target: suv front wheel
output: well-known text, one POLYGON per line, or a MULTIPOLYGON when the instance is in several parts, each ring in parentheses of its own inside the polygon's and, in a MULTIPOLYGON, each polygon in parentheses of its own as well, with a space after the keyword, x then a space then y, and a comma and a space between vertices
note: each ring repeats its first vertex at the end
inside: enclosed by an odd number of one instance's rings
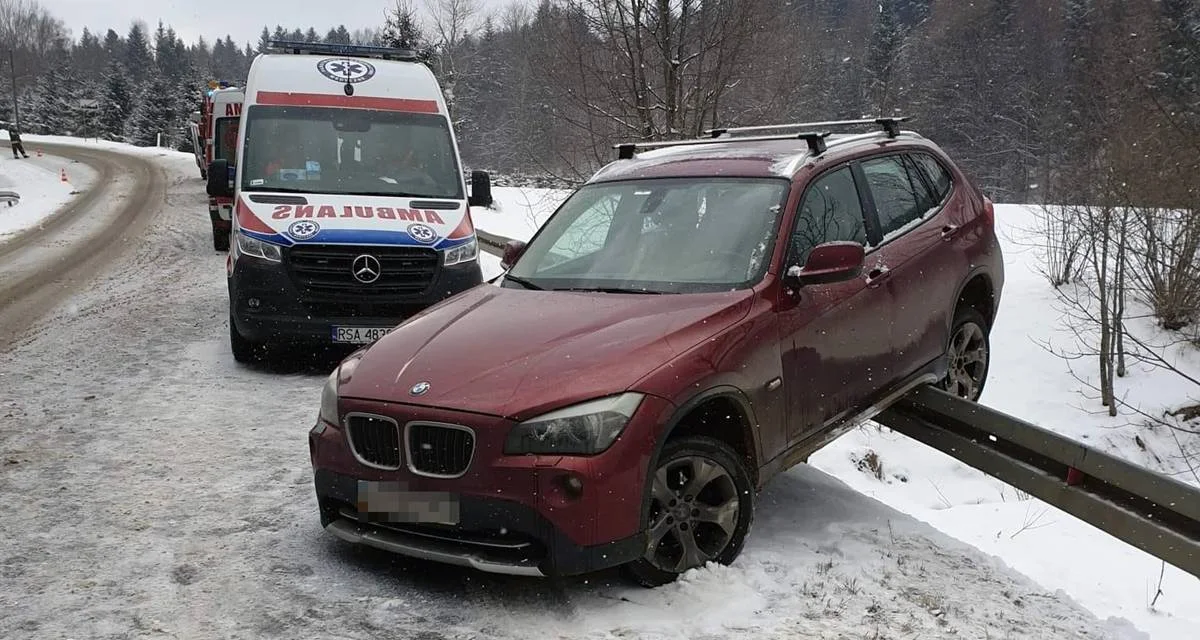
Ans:
POLYGON ((626 567, 627 573, 638 583, 648 588, 670 583, 687 570, 712 562, 728 565, 739 555, 753 519, 754 489, 748 472, 740 457, 726 444, 708 437, 683 437, 666 443, 650 481, 651 485, 648 510, 647 548, 644 556, 626 567))

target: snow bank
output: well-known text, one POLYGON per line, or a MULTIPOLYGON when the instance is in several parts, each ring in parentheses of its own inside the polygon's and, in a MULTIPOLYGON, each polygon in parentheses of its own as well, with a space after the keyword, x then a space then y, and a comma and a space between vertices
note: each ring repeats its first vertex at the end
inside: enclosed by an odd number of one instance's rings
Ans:
MULTIPOLYGON (((84 165, 48 155, 38 156, 36 144, 28 136, 24 136, 25 148, 30 158, 13 159, 7 147, 0 149, 0 191, 14 191, 20 195, 20 202, 12 207, 0 204, 0 243, 7 241, 16 235, 40 225, 93 183, 95 176, 93 171, 84 165), (66 169, 68 182, 62 183, 60 171, 66 169)), ((7 131, 0 129, 0 139, 7 139, 7 131)))
POLYGON ((509 187, 494 187, 492 191, 494 202, 491 208, 472 208, 472 219, 477 228, 490 233, 512 239, 529 240, 571 192, 553 189, 509 187))

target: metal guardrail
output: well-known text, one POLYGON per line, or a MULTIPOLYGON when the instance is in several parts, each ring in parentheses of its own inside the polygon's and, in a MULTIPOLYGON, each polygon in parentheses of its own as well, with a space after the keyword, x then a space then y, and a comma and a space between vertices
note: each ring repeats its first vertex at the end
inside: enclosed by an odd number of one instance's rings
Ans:
POLYGON ((6 203, 10 207, 20 202, 20 195, 13 191, 0 190, 0 202, 6 203))
POLYGON ((922 386, 876 417, 877 422, 955 457, 1193 575, 1200 577, 1200 490, 990 408, 964 400, 930 387, 922 386))

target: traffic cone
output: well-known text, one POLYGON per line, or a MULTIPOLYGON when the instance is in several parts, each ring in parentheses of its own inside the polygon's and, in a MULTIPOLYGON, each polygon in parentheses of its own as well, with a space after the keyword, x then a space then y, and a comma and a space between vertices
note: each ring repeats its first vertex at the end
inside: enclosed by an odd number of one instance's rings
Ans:
POLYGON ((60 179, 62 183, 67 183, 69 182, 65 168, 61 169, 60 179))

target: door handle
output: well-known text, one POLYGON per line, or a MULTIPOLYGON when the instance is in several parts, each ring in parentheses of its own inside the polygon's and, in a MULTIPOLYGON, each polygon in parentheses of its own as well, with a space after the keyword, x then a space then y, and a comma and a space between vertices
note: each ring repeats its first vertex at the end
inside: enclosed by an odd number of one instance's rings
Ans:
POLYGON ((877 265, 867 274, 866 281, 866 285, 869 287, 876 287, 890 276, 890 269, 884 265, 877 265))
POLYGON ((949 224, 942 227, 941 232, 941 236, 943 240, 950 240, 959 231, 959 227, 957 225, 949 224))

